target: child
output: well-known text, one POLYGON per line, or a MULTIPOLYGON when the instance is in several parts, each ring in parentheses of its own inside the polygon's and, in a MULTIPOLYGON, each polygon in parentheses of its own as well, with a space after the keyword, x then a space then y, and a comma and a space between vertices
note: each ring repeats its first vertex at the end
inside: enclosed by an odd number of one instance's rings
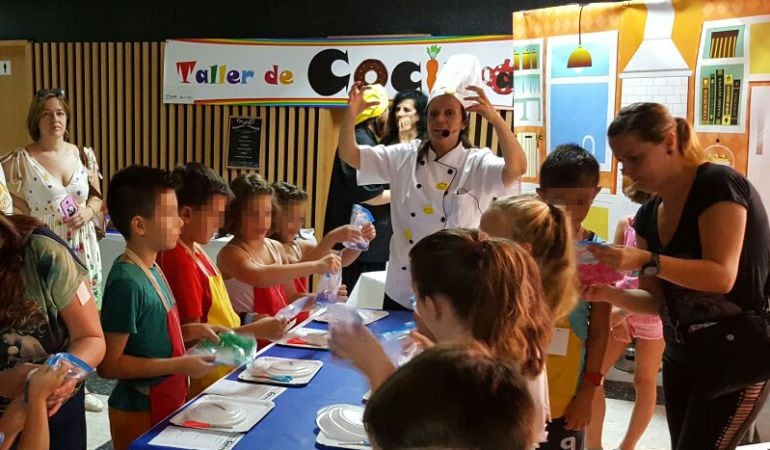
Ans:
POLYGON ((510 239, 526 248, 538 263, 546 301, 556 322, 563 319, 575 308, 579 293, 571 227, 565 212, 531 195, 505 197, 495 200, 483 214, 479 229, 494 237, 510 239))
MULTIPOLYGON (((505 197, 494 201, 481 217, 480 229, 494 237, 510 239, 527 249, 537 262, 544 292, 544 299, 549 307, 555 322, 561 321, 572 311, 578 298, 578 287, 574 252, 570 226, 565 212, 531 195, 505 197)), ((547 400, 549 395, 547 381, 544 376, 540 390, 545 400, 542 415, 537 418, 544 426, 550 419, 550 407, 547 400)), ((538 442, 546 442, 545 428, 538 436, 538 442)))
MULTIPOLYGON (((633 450, 646 429, 654 413, 657 395, 657 376, 665 347, 661 317, 656 315, 636 314, 627 315, 624 309, 613 308, 611 334, 601 372, 606 373, 625 352, 627 346, 635 339, 635 362, 634 385, 636 392, 636 398, 626 434, 618 448, 622 450, 633 450)), ((588 449, 601 449, 603 425, 605 414, 605 395, 603 387, 598 389, 593 408, 595 412, 588 428, 586 440, 588 449)), ((627 247, 636 247, 636 236, 633 226, 635 218, 629 217, 621 220, 616 229, 614 244, 623 245, 627 247)), ((623 176, 623 193, 635 203, 643 204, 653 196, 638 189, 633 181, 629 177, 623 176)), ((626 289, 637 289, 639 277, 635 274, 620 281, 618 287, 626 289)))
POLYGON ((126 253, 114 262, 107 281, 101 317, 106 341, 106 355, 98 369, 101 376, 118 380, 108 402, 111 433, 114 449, 119 450, 128 448, 131 442, 159 421, 184 404, 187 392, 187 376, 200 377, 214 369, 213 356, 186 356, 183 342, 203 337, 218 341, 215 330, 204 324, 188 324, 181 328, 175 302, 162 271, 154 263, 158 252, 174 248, 179 238, 181 221, 179 217, 175 190, 176 184, 168 171, 133 165, 116 173, 110 182, 108 198, 109 212, 115 227, 126 239, 126 253))
MULTIPOLYGON (((553 326, 550 313, 543 298, 542 286, 536 264, 527 251, 511 241, 499 239, 487 239, 485 234, 475 230, 459 229, 446 229, 428 236, 419 241, 410 252, 411 274, 416 295, 415 312, 439 342, 457 341, 461 342, 478 341, 488 346, 499 355, 516 363, 528 381, 528 388, 532 394, 537 416, 542 420, 546 402, 541 389, 546 350, 553 326)), ((336 327, 332 329, 330 346, 337 355, 348 359, 368 377, 374 391, 395 372, 395 368, 374 337, 362 326, 352 327, 336 327)), ((530 422, 534 435, 541 435, 545 424, 541 420, 530 422)), ((453 390, 445 393, 452 395, 453 390)))
POLYGON ((291 285, 292 292, 295 279, 314 274, 340 270, 340 256, 332 254, 328 254, 316 260, 290 264, 289 259, 281 243, 267 237, 272 225, 273 204, 272 199, 273 191, 269 184, 258 174, 240 175, 231 182, 230 186, 235 196, 227 209, 226 220, 226 231, 235 235, 232 241, 220 251, 217 262, 225 280, 228 292, 236 312, 244 316, 250 313, 266 314, 272 316, 298 296, 287 297, 286 285, 291 285))
POLYGON ((433 449, 522 450, 529 449, 533 441, 531 424, 534 417, 534 408, 524 380, 515 364, 497 356, 480 344, 455 344, 439 344, 427 350, 402 367, 381 385, 368 401, 364 415, 364 424, 375 449, 390 450, 413 448, 433 449))
MULTIPOLYGON (((157 261, 166 276, 177 303, 182 324, 195 323, 206 323, 234 329, 239 332, 249 333, 259 338, 276 339, 283 335, 284 324, 275 318, 265 317, 241 328, 240 319, 233 308, 221 275, 216 267, 200 246, 207 243, 223 221, 226 205, 231 193, 225 181, 212 170, 198 163, 190 163, 175 168, 173 175, 180 184, 176 192, 182 226, 179 240, 174 248, 158 253, 157 261)), ((191 381, 187 398, 192 398, 233 369, 229 367, 222 367, 205 376, 191 381)))
MULTIPOLYGON (((548 442, 539 447, 547 450, 584 449, 584 430, 590 421, 592 405, 597 389, 603 385, 602 364, 609 334, 610 320, 610 308, 606 305, 580 301, 568 318, 558 323, 550 349, 547 364, 551 411, 554 418, 548 427, 548 442)), ((540 185, 536 192, 545 201, 564 208, 569 218, 575 241, 589 240, 600 241, 595 233, 584 229, 581 224, 587 215, 593 201, 599 190, 599 166, 595 158, 584 149, 575 144, 559 145, 548 156, 540 169, 540 185)))
MULTIPOLYGON (((307 196, 305 191, 294 185, 284 182, 275 182, 272 186, 274 194, 274 212, 270 238, 281 242, 288 257, 289 263, 294 263, 318 259, 332 252, 335 245, 345 242, 360 240, 362 237, 370 242, 376 237, 375 228, 372 224, 365 226, 362 230, 350 225, 344 225, 329 231, 317 245, 301 238, 299 233, 302 225, 305 221, 307 196)), ((342 267, 346 267, 358 258, 361 252, 357 250, 345 249, 341 256, 342 267)), ((294 280, 293 286, 295 293, 303 293, 308 292, 308 277, 301 277, 294 280)))

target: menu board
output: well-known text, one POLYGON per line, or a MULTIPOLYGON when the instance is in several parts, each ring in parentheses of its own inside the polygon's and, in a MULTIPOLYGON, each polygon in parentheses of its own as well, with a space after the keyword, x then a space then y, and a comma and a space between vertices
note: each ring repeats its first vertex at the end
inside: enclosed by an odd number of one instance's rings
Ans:
POLYGON ((261 133, 262 123, 262 118, 246 117, 230 117, 228 157, 228 168, 238 168, 259 169, 261 133))

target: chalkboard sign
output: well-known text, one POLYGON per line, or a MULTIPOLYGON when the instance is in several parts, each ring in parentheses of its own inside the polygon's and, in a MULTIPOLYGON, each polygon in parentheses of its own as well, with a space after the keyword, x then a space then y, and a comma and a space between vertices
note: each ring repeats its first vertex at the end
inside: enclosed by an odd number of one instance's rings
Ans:
POLYGON ((261 118, 245 117, 230 117, 228 168, 242 168, 259 169, 260 150, 261 132, 262 122, 261 118))

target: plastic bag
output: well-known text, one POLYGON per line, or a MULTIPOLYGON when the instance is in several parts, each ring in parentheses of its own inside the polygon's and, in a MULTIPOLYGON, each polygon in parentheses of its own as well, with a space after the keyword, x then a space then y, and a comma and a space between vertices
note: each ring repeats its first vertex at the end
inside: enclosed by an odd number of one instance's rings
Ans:
POLYGON ((338 302, 338 292, 342 284, 342 274, 341 270, 336 272, 327 272, 321 276, 319 281, 316 299, 316 304, 320 306, 324 306, 338 302))
POLYGON ((77 357, 69 353, 57 353, 50 356, 45 363, 55 369, 57 369, 63 365, 67 366, 68 369, 65 378, 72 380, 81 381, 88 377, 94 370, 89 364, 77 357))
POLYGON ((576 249, 578 269, 578 275, 582 285, 599 285, 612 284, 624 278, 624 274, 601 262, 587 249, 588 245, 607 245, 591 241, 585 240, 576 243, 576 249))
POLYGON ((207 339, 203 340, 187 351, 188 354, 195 355, 214 355, 216 364, 231 366, 239 366, 250 362, 256 357, 257 345, 256 339, 251 334, 237 334, 233 332, 219 333, 220 343, 215 343, 207 339))
POLYGON ((314 297, 308 295, 300 298, 280 309, 274 316, 275 318, 284 322, 288 322, 302 312, 306 305, 308 301, 314 297))
POLYGON ((326 314, 328 318, 329 328, 332 330, 337 327, 344 326, 363 325, 363 319, 355 307, 348 306, 343 303, 333 303, 328 305, 326 314))
POLYGON ((410 334, 416 327, 416 323, 411 321, 404 324, 402 328, 382 333, 378 337, 384 351, 396 366, 401 366, 410 360, 420 352, 421 348, 413 339, 410 334))
MULTIPOLYGON (((354 204, 352 208, 350 224, 360 230, 366 225, 374 223, 374 219, 370 211, 358 204, 354 204)), ((343 246, 355 250, 366 251, 369 247, 369 241, 362 237, 360 239, 353 241, 348 241, 343 243, 343 246)))

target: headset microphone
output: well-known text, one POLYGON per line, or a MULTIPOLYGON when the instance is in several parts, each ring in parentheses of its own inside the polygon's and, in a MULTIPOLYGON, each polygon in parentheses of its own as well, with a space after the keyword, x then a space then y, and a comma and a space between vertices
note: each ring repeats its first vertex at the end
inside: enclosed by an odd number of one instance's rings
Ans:
POLYGON ((445 138, 450 136, 451 132, 448 130, 442 130, 441 135, 445 138))

